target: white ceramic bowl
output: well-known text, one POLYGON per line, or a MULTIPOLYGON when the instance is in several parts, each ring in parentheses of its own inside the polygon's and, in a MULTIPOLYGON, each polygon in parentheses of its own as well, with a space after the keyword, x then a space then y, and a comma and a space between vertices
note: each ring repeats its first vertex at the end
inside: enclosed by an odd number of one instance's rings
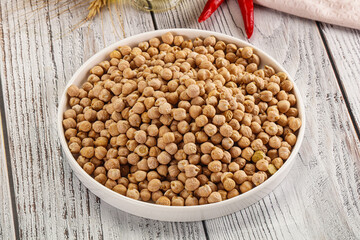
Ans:
MULTIPOLYGON (((223 216, 240 210, 247 207, 256 202, 271 192, 286 176, 294 163, 304 136, 305 126, 305 114, 303 101, 298 89, 294 82, 294 90, 297 100, 297 105, 299 112, 299 116, 302 120, 302 125, 299 131, 298 138, 296 143, 289 158, 277 172, 262 184, 247 192, 231 199, 223 201, 218 203, 195 206, 163 206, 131 199, 121 195, 107 188, 99 183, 85 172, 78 164, 69 150, 66 141, 62 124, 63 116, 63 112, 70 107, 67 105, 68 99, 65 90, 62 96, 58 110, 58 132, 65 155, 69 163, 76 175, 85 186, 93 193, 101 199, 111 205, 119 209, 135 215, 147 218, 165 221, 193 221, 204 220, 223 216)), ((100 51, 83 64, 73 76, 66 88, 73 84, 79 86, 86 81, 90 69, 101 61, 107 59, 110 52, 122 45, 128 45, 134 47, 140 42, 148 40, 154 37, 158 37, 169 31, 176 35, 182 35, 189 38, 213 36, 228 43, 234 43, 240 47, 249 46, 253 47, 255 52, 261 59, 261 63, 272 66, 277 71, 282 71, 287 73, 283 67, 271 57, 261 50, 237 38, 215 32, 193 29, 167 29, 148 32, 144 33, 127 38, 113 44, 100 51)), ((290 80, 292 80, 289 74, 288 75, 290 80)))

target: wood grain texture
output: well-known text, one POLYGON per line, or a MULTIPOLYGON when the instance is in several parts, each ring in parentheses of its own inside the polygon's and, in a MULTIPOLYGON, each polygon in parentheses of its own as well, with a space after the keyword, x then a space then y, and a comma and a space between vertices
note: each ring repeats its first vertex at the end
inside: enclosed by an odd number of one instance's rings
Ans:
MULTIPOLYGON (((78 25, 86 14, 86 1, 66 1, 55 5, 50 1, 8 1, 0 2, 0 55, 2 63, 1 72, 8 126, 11 165, 14 177, 16 207, 18 214, 20 237, 26 239, 111 239, 121 237, 125 239, 205 239, 207 235, 211 239, 356 239, 360 234, 360 183, 359 142, 349 117, 348 112, 315 23, 260 7, 255 8, 256 27, 251 42, 264 50, 281 62, 295 79, 305 99, 307 115, 307 130, 305 139, 295 165, 287 178, 276 190, 259 202, 246 209, 225 217, 208 221, 191 223, 170 223, 149 220, 133 216, 118 210, 101 201, 87 190, 73 174, 63 155, 57 136, 55 121, 58 99, 67 82, 78 67, 98 50, 124 37, 155 29, 150 14, 136 11, 127 2, 121 1, 104 10, 93 22, 78 25)), ((206 23, 198 24, 196 20, 206 0, 194 1, 184 0, 179 7, 171 11, 154 15, 159 28, 187 27, 214 30, 245 39, 241 15, 235 0, 228 0, 206 23)), ((358 86, 351 88, 344 81, 356 81, 359 72, 352 66, 356 61, 358 33, 340 29, 326 36, 336 59, 337 68, 343 63, 341 77, 355 113, 358 100, 356 94, 358 86), (341 55, 351 50, 356 53, 350 57, 341 55)), ((11 212, 3 214, 10 210, 7 184, 0 184, 0 238, 11 238, 14 233, 11 212)), ((7 180, 4 168, 0 165, 0 182, 7 180)), ((324 26, 324 30, 327 35, 332 27, 324 26)), ((4 163, 1 157, 3 152, 0 147, 0 163, 4 163)))
POLYGON ((336 70, 338 74, 339 80, 343 86, 346 95, 349 101, 350 107, 356 121, 356 125, 360 125, 360 97, 359 95, 360 87, 358 79, 358 76, 360 76, 360 69, 358 66, 360 59, 360 30, 345 28, 334 26, 329 24, 321 23, 320 27, 324 34, 326 42, 329 48, 329 52, 332 58, 335 65, 336 70))
POLYGON ((0 118, 0 239, 14 239, 16 235, 15 234, 14 220, 13 215, 12 208, 12 204, 10 192, 10 187, 7 169, 7 164, 5 150, 3 135, 2 122, 1 115, 0 118))
MULTIPOLYGON (((315 22, 302 19, 261 7, 255 7, 255 27, 254 34, 250 42, 270 54, 282 64, 294 78, 300 89, 305 101, 307 117, 307 126, 306 135, 295 165, 286 179, 276 190, 259 202, 246 209, 225 217, 204 222, 210 239, 357 239, 360 234, 360 182, 359 141, 351 121, 332 68, 321 39, 315 22)), ((213 30, 245 39, 245 34, 239 8, 235 0, 226 1, 210 19, 200 25, 196 21, 206 1, 196 1, 184 0, 178 8, 168 12, 154 15, 159 28, 186 27, 213 30)), ((355 80, 357 75, 347 72, 355 80)), ((349 69, 355 68, 348 65, 349 69)))
POLYGON ((42 1, 37 2, 27 1, 9 1, 1 1, 1 47, 2 71, 4 95, 7 116, 12 168, 14 175, 15 195, 21 239, 109 239, 122 236, 131 239, 162 239, 169 239, 169 235, 177 239, 187 239, 190 235, 202 240, 205 236, 202 223, 172 223, 158 222, 135 217, 120 211, 102 202, 85 188, 74 175, 63 154, 57 135, 56 122, 58 99, 68 81, 77 68, 98 50, 124 37, 154 29, 150 14, 136 11, 127 2, 120 2, 108 9, 104 9, 102 13, 92 21, 81 26, 77 25, 87 13, 86 7, 76 8, 80 1, 60 2, 58 6, 42 1))

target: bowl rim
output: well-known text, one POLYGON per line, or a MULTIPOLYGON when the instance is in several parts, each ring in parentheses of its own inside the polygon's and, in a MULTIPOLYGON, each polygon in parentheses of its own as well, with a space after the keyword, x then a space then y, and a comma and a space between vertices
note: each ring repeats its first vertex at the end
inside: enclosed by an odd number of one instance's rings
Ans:
MULTIPOLYGON (((268 54, 259 48, 241 39, 225 34, 213 31, 185 28, 176 28, 172 29, 164 29, 145 32, 128 37, 114 43, 98 51, 82 64, 80 68, 76 71, 66 85, 62 94, 58 107, 58 114, 57 127, 61 145, 68 161, 72 161, 74 164, 69 163, 72 168, 75 167, 77 171, 72 170, 76 173, 82 174, 94 186, 100 191, 104 191, 114 197, 125 201, 129 201, 133 204, 140 206, 151 207, 169 210, 196 210, 204 210, 209 208, 218 207, 236 202, 255 194, 268 187, 279 177, 285 172, 287 168, 291 167, 303 141, 306 126, 305 109, 304 103, 299 90, 295 82, 292 77, 281 64, 268 54), (199 35, 214 36, 219 40, 236 44, 238 46, 248 46, 253 48, 255 52, 267 57, 271 63, 266 63, 279 71, 285 72, 287 74, 288 78, 293 84, 294 93, 297 100, 297 106, 302 124, 299 130, 296 143, 293 148, 289 157, 280 169, 263 183, 255 187, 248 191, 230 199, 215 203, 209 204, 190 206, 166 206, 134 199, 120 194, 106 187, 98 182, 83 170, 72 155, 67 144, 62 123, 64 110, 67 105, 67 88, 77 80, 79 75, 85 71, 88 71, 90 63, 100 57, 106 52, 109 52, 124 44, 122 42, 131 42, 138 43, 137 38, 149 36, 147 40, 155 34, 159 37, 166 32, 170 32, 181 35, 192 34, 195 32, 199 35)), ((270 190, 273 191, 277 186, 277 185, 270 190)), ((81 82, 85 82, 84 78, 81 82)), ((83 181, 79 179, 81 183, 83 181)), ((97 197, 102 198, 102 196, 97 197)))

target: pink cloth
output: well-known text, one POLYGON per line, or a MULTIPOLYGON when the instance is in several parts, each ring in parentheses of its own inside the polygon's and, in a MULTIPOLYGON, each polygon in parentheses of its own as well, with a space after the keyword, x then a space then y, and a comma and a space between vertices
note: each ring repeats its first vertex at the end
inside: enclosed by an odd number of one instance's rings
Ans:
POLYGON ((360 29, 360 0, 293 0, 254 0, 254 3, 270 8, 298 16, 311 19, 318 21, 334 24, 357 29, 360 29))

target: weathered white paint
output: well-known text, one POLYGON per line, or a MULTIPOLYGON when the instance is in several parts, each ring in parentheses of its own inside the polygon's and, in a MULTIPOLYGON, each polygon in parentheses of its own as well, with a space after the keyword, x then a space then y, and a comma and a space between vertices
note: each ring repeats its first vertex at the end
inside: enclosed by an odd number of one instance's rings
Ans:
POLYGON ((10 191, 10 187, 7 169, 7 164, 5 150, 2 128, 2 120, 0 116, 0 239, 15 239, 15 229, 14 225, 12 209, 12 205, 10 191))
POLYGON ((333 58, 336 69, 338 72, 340 80, 343 86, 345 91, 355 118, 358 125, 360 124, 360 94, 359 96, 360 86, 359 82, 360 70, 359 66, 360 58, 360 30, 356 30, 352 29, 335 26, 328 24, 319 24, 324 33, 325 39, 329 48, 330 53, 333 58))
MULTIPOLYGON (((308 131, 296 163, 289 176, 275 191, 258 203, 246 209, 223 218, 203 222, 189 223, 168 223, 142 219, 117 210, 101 201, 84 188, 63 159, 56 132, 56 111, 59 95, 75 70, 96 51, 124 37, 155 29, 150 14, 136 11, 124 1, 111 6, 111 14, 106 8, 102 15, 72 31, 71 30, 86 14, 86 1, 81 6, 81 0, 64 2, 59 5, 28 1, 9 1, 1 1, 0 52, 2 64, 1 73, 7 117, 16 206, 18 213, 20 236, 25 239, 36 238, 79 238, 108 239, 119 237, 126 239, 171 239, 205 239, 207 234, 210 239, 354 239, 360 235, 359 178, 359 141, 354 130, 315 23, 260 7, 256 7, 255 16, 256 26, 251 42, 269 53, 285 66, 294 77, 306 101, 308 131), (36 10, 42 4, 44 8, 36 10)), ((166 13, 154 14, 159 28, 182 27, 203 28, 245 38, 241 16, 236 0, 228 0, 206 23, 198 24, 196 20, 206 0, 193 1, 184 0, 179 7, 166 13)), ((332 38, 341 43, 332 48, 340 60, 344 53, 352 51, 358 44, 355 40, 351 45, 346 37, 340 36, 343 30, 332 33, 332 38)), ((346 88, 349 96, 356 96, 358 72, 350 65, 347 71, 339 72, 350 82, 346 88), (350 95, 351 88, 355 94, 350 95)), ((1 187, 0 201, 0 210, 11 208, 1 204, 10 200, 1 187)), ((11 225, 3 228, 2 236, 12 236, 14 231, 11 225)), ((0 213, 0 224, 11 222, 11 216, 0 213)), ((347 36, 354 35, 358 38, 358 34, 348 31, 347 36)), ((349 65, 358 59, 354 57, 349 59, 349 65)))

